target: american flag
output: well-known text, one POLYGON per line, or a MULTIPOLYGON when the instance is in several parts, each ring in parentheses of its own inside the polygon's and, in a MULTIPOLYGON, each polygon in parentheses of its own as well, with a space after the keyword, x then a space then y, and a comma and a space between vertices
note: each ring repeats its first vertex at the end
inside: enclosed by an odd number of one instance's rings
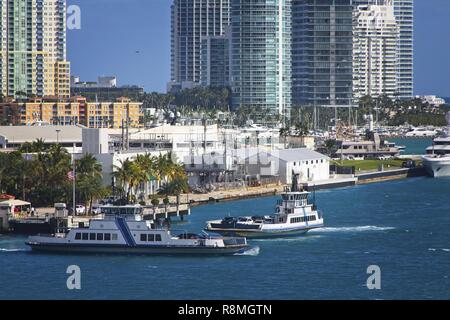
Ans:
POLYGON ((75 180, 75 175, 73 171, 69 171, 67 175, 68 179, 72 181, 75 180))

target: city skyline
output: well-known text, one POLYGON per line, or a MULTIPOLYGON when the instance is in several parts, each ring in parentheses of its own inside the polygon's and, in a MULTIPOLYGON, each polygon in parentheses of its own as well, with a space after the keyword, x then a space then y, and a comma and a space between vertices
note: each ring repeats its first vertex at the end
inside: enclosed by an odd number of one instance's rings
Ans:
MULTIPOLYGON (((72 74, 80 76, 84 79, 95 79, 97 75, 117 75, 120 84, 132 84, 143 85, 146 91, 165 92, 167 83, 170 79, 170 11, 171 1, 163 0, 146 1, 136 0, 127 0, 127 6, 121 6, 122 0, 116 0, 108 1, 109 6, 105 7, 103 0, 99 0, 90 3, 85 0, 69 0, 68 5, 75 4, 80 5, 82 12, 82 30, 68 30, 68 58, 72 63, 72 74)), ((446 60, 445 52, 450 48, 450 44, 445 37, 445 32, 450 26, 450 22, 444 18, 450 13, 450 2, 441 0, 434 0, 428 1, 416 0, 415 7, 415 94, 434 94, 450 97, 450 80, 446 79, 445 72, 439 75, 438 70, 450 70, 450 61, 446 60)))

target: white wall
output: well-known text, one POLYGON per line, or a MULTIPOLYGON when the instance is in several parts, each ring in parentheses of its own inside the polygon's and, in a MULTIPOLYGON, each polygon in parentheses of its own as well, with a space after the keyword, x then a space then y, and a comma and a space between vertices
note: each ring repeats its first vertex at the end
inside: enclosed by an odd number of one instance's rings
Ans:
POLYGON ((292 172, 294 169, 300 171, 300 182, 311 182, 329 179, 330 174, 329 167, 329 159, 319 159, 317 160, 313 160, 295 161, 287 162, 280 160, 280 174, 283 183, 290 183, 292 180, 292 172))
POLYGON ((83 152, 84 154, 88 153, 93 154, 104 154, 109 153, 109 135, 107 129, 91 129, 85 128, 82 130, 83 152))

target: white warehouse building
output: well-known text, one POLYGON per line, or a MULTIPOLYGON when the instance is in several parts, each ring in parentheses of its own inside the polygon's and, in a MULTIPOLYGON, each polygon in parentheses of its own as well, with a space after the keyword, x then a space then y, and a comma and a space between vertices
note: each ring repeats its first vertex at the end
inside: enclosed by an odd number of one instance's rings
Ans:
POLYGON ((300 148, 296 149, 291 149, 275 150, 271 152, 261 152, 257 155, 254 155, 247 160, 247 165, 249 174, 264 177, 277 176, 282 184, 289 184, 292 180, 292 173, 294 170, 300 173, 300 182, 311 182, 327 180, 330 178, 330 161, 329 157, 306 148, 300 148))

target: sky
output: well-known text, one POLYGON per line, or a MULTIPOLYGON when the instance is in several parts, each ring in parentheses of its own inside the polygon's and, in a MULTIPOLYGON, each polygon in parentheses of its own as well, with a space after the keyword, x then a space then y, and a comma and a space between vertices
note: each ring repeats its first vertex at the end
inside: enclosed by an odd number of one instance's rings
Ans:
MULTIPOLYGON (((71 63, 72 75, 80 76, 82 81, 96 81, 98 75, 117 75, 119 85, 139 85, 144 87, 147 92, 165 92, 167 83, 170 79, 170 6, 173 0, 67 0, 68 5, 78 5, 81 10, 81 30, 68 30, 68 58, 71 63)), ((445 97, 450 97, 450 0, 415 0, 415 94, 434 94, 445 97)))

